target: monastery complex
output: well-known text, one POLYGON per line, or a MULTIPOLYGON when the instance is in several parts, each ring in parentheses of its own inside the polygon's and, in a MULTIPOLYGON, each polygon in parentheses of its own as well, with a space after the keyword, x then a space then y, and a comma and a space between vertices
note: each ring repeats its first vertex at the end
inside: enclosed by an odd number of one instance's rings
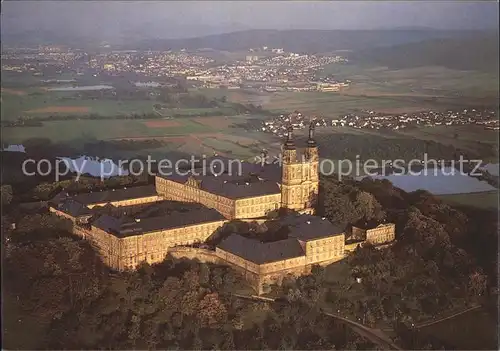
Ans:
POLYGON ((75 234, 90 241, 96 247, 106 265, 117 270, 135 269, 141 262, 158 263, 164 260, 168 253, 190 252, 190 257, 229 265, 243 276, 258 293, 264 292, 265 285, 280 284, 283 278, 290 274, 294 276, 310 273, 311 267, 316 264, 324 265, 340 260, 356 247, 366 241, 379 246, 395 239, 395 225, 390 223, 379 223, 363 226, 342 227, 314 214, 318 199, 319 179, 319 165, 318 150, 314 137, 314 126, 309 127, 309 138, 303 152, 298 152, 293 139, 293 129, 289 129, 286 141, 283 146, 282 165, 264 162, 260 164, 242 163, 235 165, 230 160, 220 158, 218 164, 225 168, 219 172, 207 172, 203 165, 190 172, 178 172, 186 175, 156 176, 155 185, 81 194, 71 196, 65 192, 58 194, 51 203, 50 211, 58 215, 67 218, 73 222, 75 234), (214 245, 208 245, 225 224, 232 221, 259 222, 274 221, 287 228, 287 237, 276 241, 266 241, 266 233, 262 233, 262 241, 235 233, 227 235, 214 245), (289 215, 276 216, 286 208, 289 215))

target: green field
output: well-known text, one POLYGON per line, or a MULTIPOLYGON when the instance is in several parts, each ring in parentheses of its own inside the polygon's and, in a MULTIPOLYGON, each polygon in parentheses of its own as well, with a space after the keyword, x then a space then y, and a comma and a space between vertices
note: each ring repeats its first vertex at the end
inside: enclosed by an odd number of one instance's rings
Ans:
POLYGON ((153 102, 147 100, 131 101, 125 100, 121 101, 117 100, 97 100, 73 99, 69 98, 67 93, 43 92, 20 90, 27 93, 26 95, 17 95, 6 93, 2 93, 2 101, 1 106, 2 120, 14 120, 21 116, 34 118, 54 115, 73 116, 96 114, 102 116, 129 115, 136 114, 149 113, 153 113, 153 102))
POLYGON ((384 112, 411 112, 420 110, 445 109, 466 104, 497 104, 498 94, 498 77, 482 72, 452 70, 440 67, 425 67, 396 70, 389 70, 384 67, 369 67, 338 63, 327 66, 320 72, 319 77, 331 74, 338 80, 351 80, 350 86, 338 92, 280 92, 269 94, 266 101, 261 97, 263 107, 269 109, 280 109, 284 107, 291 111, 296 109, 301 111, 320 115, 326 117, 332 117, 362 109, 384 112))
POLYGON ((179 121, 178 126, 167 127, 151 128, 146 125, 144 120, 85 120, 80 119, 71 121, 55 121, 43 122, 43 127, 5 128, 3 137, 6 143, 19 143, 26 139, 43 136, 57 142, 66 142, 79 139, 100 140, 127 138, 154 137, 181 136, 192 133, 207 132, 212 129, 203 126, 194 122, 189 119, 183 119, 179 121))
POLYGON ((324 67, 319 76, 333 75, 340 80, 351 79, 354 92, 363 90, 367 92, 412 95, 446 96, 453 97, 489 97, 496 98, 498 94, 498 76, 483 72, 454 70, 441 67, 427 66, 423 67, 400 69, 389 69, 385 67, 378 67, 348 64, 332 64, 324 67))
POLYGON ((215 138, 203 138, 203 144, 217 151, 238 155, 245 156, 254 156, 259 153, 253 152, 252 153, 251 149, 240 146, 232 142, 224 140, 220 140, 215 138))
POLYGON ((438 197, 442 200, 452 205, 460 205, 471 206, 479 208, 488 209, 498 209, 499 205, 499 195, 498 191, 490 191, 486 192, 463 194, 440 195, 436 197, 438 197))

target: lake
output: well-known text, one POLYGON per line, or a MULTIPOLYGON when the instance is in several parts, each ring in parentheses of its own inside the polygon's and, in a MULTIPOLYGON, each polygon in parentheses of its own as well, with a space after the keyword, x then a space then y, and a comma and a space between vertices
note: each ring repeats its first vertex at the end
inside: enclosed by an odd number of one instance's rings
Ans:
POLYGON ((499 176, 499 164, 487 164, 480 169, 487 171, 492 175, 497 176, 499 176))
MULTIPOLYGON (((485 182, 469 176, 461 174, 456 171, 451 175, 452 171, 452 167, 447 167, 434 173, 434 170, 427 170, 427 175, 423 172, 416 174, 405 174, 401 175, 395 174, 384 176, 382 175, 370 176, 374 179, 387 179, 395 186, 409 192, 415 191, 420 189, 428 191, 436 195, 440 195, 466 193, 472 193, 496 190, 496 188, 485 182)), ((357 177, 358 180, 365 178, 363 177, 357 177)))
POLYGON ((101 177, 101 173, 103 174, 103 178, 108 178, 114 176, 123 176, 128 175, 128 171, 119 168, 119 167, 113 160, 107 159, 103 159, 95 158, 87 156, 82 156, 73 159, 66 157, 58 157, 58 159, 63 160, 69 169, 73 172, 78 172, 81 174, 89 174, 96 177, 101 177))
POLYGON ((100 90, 104 90, 115 89, 111 86, 107 85, 93 85, 91 86, 74 86, 51 88, 47 89, 50 91, 87 91, 100 90))
POLYGON ((161 85, 160 83, 151 81, 149 82, 135 82, 134 85, 138 87, 160 87, 161 85))
POLYGON ((76 80, 74 79, 49 79, 47 80, 41 80, 42 83, 69 83, 76 82, 76 80))
POLYGON ((11 152, 20 152, 25 153, 25 147, 21 144, 18 145, 12 144, 4 148, 2 148, 2 151, 11 152))

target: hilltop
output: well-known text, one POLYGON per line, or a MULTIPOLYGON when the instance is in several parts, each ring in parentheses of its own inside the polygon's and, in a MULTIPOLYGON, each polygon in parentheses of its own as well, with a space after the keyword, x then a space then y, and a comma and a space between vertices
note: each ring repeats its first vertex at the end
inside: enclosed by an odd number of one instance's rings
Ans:
MULTIPOLYGON (((289 52, 302 52, 306 53, 327 52, 337 50, 359 50, 382 46, 388 46, 420 41, 432 38, 448 38, 463 35, 461 31, 447 31, 419 29, 374 30, 268 30, 249 30, 183 39, 149 39, 135 43, 134 49, 147 49, 159 50, 170 49, 174 50, 183 49, 193 50, 205 48, 226 51, 236 51, 265 46, 284 49, 289 52)), ((133 43, 128 43, 130 47, 133 43)))
POLYGON ((489 72, 498 72, 498 60, 499 54, 498 37, 498 33, 484 34, 486 33, 476 33, 476 35, 467 36, 458 38, 436 38, 414 43, 408 43, 386 47, 370 48, 358 51, 350 54, 349 57, 350 62, 365 64, 383 66, 393 69, 399 69, 429 66, 442 66, 450 69, 463 70, 475 70, 489 72))

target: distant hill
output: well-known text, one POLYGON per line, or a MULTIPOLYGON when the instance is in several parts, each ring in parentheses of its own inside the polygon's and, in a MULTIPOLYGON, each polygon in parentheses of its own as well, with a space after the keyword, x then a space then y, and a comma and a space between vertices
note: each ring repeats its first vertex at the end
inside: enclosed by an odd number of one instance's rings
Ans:
POLYGON ((434 38, 448 38, 463 35, 458 31, 423 30, 403 29, 401 30, 250 30, 183 39, 151 39, 129 44, 127 48, 160 50, 171 49, 176 50, 183 49, 194 50, 204 48, 210 48, 223 51, 236 51, 265 46, 285 49, 286 51, 307 53, 328 52, 336 50, 359 50, 383 46, 391 46, 406 43, 416 42, 434 38))
POLYGON ((371 48, 354 52, 349 55, 349 61, 358 64, 366 64, 384 66, 394 69, 410 68, 424 66, 440 66, 452 69, 463 70, 475 70, 489 72, 498 72, 499 54, 498 33, 469 35, 463 37, 430 39, 414 43, 408 43, 387 47, 371 48))

